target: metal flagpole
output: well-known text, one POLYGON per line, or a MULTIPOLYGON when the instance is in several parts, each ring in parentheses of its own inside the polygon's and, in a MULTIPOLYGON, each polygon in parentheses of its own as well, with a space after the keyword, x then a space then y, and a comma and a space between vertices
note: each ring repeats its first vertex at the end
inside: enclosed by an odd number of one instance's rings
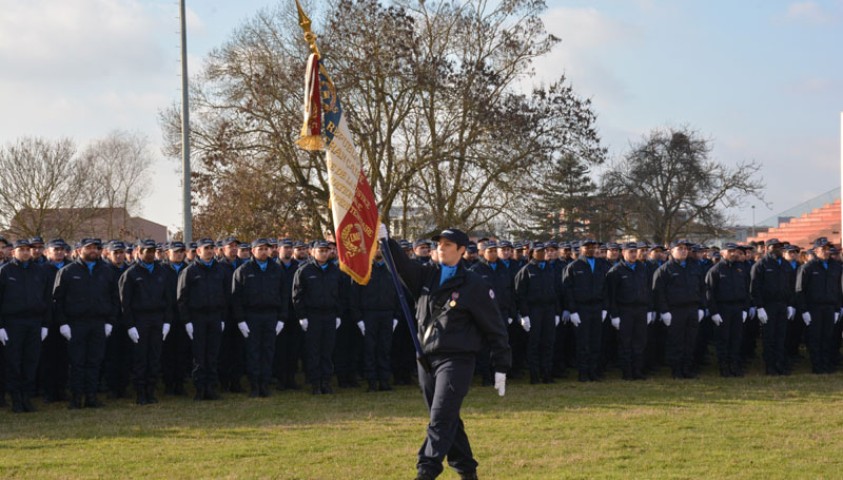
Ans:
POLYGON ((183 178, 183 240, 187 246, 192 240, 191 184, 190 148, 190 135, 189 116, 187 54, 186 23, 185 4, 186 0, 180 0, 181 44, 182 108, 182 156, 183 178))

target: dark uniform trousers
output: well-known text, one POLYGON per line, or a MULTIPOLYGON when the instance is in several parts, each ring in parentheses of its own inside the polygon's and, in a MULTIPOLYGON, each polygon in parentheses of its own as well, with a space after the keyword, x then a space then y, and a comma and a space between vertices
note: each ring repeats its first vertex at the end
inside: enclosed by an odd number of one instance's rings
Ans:
POLYGON ((194 365, 192 375, 193 381, 197 389, 203 389, 209 387, 215 387, 219 381, 218 368, 220 349, 222 338, 222 326, 223 316, 221 312, 201 312, 191 311, 190 318, 194 329, 192 347, 194 365))
POLYGON ((42 317, 37 318, 19 319, 9 318, 6 322, 6 329, 9 339, 5 347, 6 390, 13 395, 18 394, 33 396, 36 392, 36 375, 41 346, 41 339, 40 335, 42 317))
POLYGON ((838 311, 831 305, 816 305, 809 308, 811 318, 811 322, 807 329, 807 333, 808 347, 813 373, 831 373, 833 369, 834 351, 833 352, 834 341, 833 334, 835 329, 834 320, 834 313, 838 311))
POLYGON ((531 375, 541 375, 549 379, 552 374, 553 349, 556 336, 555 323, 556 307, 553 303, 544 305, 529 305, 529 314, 531 327, 528 333, 528 364, 531 375))
POLYGON ((71 366, 70 373, 70 387, 74 396, 93 396, 97 394, 100 369, 105 355, 106 341, 104 327, 105 321, 101 317, 92 319, 80 320, 76 319, 68 321, 71 332, 71 338, 68 343, 68 354, 71 366))
POLYGON ((442 463, 446 456, 450 466, 459 473, 475 472, 478 464, 474 459, 464 425, 459 415, 462 402, 469 390, 475 366, 475 355, 428 356, 432 367, 430 374, 418 365, 419 382, 430 414, 427 435, 419 451, 417 467, 419 471, 424 471, 437 476, 443 471, 442 463))
MULTIPOLYGON (((105 347, 102 374, 109 391, 118 396, 122 395, 129 384, 133 369, 134 364, 133 360, 134 344, 128 336, 127 331, 128 330, 123 322, 118 321, 113 324, 112 332, 110 336, 105 339, 105 347)), ((75 335, 74 331, 71 336, 75 335)))
POLYGON ((275 330, 278 320, 276 310, 265 312, 245 311, 245 321, 249 330, 249 336, 245 338, 246 354, 246 369, 249 380, 252 386, 267 385, 272 377, 272 368, 275 351, 276 334, 275 330))
POLYGON ((136 312, 134 315, 136 328, 140 337, 137 344, 132 343, 133 347, 132 358, 133 362, 132 373, 132 382, 138 392, 144 392, 147 387, 155 387, 161 367, 160 361, 162 352, 163 336, 162 332, 164 313, 144 313, 136 312))
POLYGON ((742 371, 742 356, 743 314, 744 310, 738 306, 734 306, 726 304, 720 304, 720 315, 723 321, 720 326, 714 326, 714 333, 719 365, 722 373, 727 370, 734 374, 742 371))
MULTIPOLYGON (((274 357, 274 374, 278 380, 278 385, 287 388, 292 388, 295 384, 295 377, 302 354, 304 341, 304 333, 297 321, 293 320, 285 322, 285 326, 281 333, 276 337, 276 353, 274 357)), ((288 318, 295 319, 295 315, 291 312, 288 318)))
MULTIPOLYGON (((391 363, 393 376, 396 384, 410 385, 412 382, 412 376, 416 369, 416 356, 415 349, 409 327, 405 319, 401 318, 392 337, 391 363)), ((415 313, 413 310, 411 318, 415 318, 415 313)), ((411 311, 416 305, 410 305, 411 311)))
POLYGON ((628 376, 636 374, 641 375, 644 368, 645 354, 648 333, 647 322, 647 311, 646 307, 619 306, 620 327, 618 331, 618 359, 624 375, 628 376))
POLYGON ((586 375, 593 379, 598 375, 598 371, 600 360, 600 351, 602 344, 602 310, 600 306, 581 305, 578 312, 581 322, 579 326, 575 328, 576 337, 577 359, 578 370, 580 375, 586 375))
POLYGON ((393 311, 363 311, 363 321, 365 326, 364 349, 364 377, 369 381, 389 382, 391 371, 390 353, 392 342, 392 335, 393 311))
POLYGON ((60 325, 51 325, 46 339, 44 340, 39 368, 40 383, 45 399, 51 401, 64 399, 68 381, 68 369, 69 365, 67 341, 59 332, 60 325))
POLYGON ((524 331, 515 312, 510 312, 511 317, 506 317, 505 320, 512 318, 513 322, 507 326, 508 335, 512 356, 513 363, 512 372, 515 376, 520 375, 527 364, 527 356, 529 333, 524 331))
POLYGON ((222 332, 219 353, 219 374, 224 390, 239 391, 242 386, 240 385, 241 379, 245 371, 245 340, 235 323, 226 326, 226 330, 222 332))
POLYGON ((314 385, 330 382, 333 372, 333 364, 332 360, 334 347, 336 339, 336 321, 337 315, 332 313, 327 314, 313 312, 308 319, 308 328, 305 334, 306 353, 307 357, 306 365, 308 382, 314 385))
POLYGON ((763 339, 764 349, 763 353, 765 364, 768 370, 771 369, 783 374, 789 368, 786 353, 787 331, 788 333, 787 306, 785 303, 773 303, 767 302, 764 307, 768 317, 768 321, 763 327, 763 339))
POLYGON ((173 322, 171 329, 166 338, 163 342, 161 356, 162 377, 164 384, 169 388, 173 388, 182 385, 191 367, 191 342, 180 322, 173 322))
POLYGON ((340 327, 336 332, 335 343, 333 350, 333 362, 336 375, 345 382, 356 381, 362 356, 364 340, 362 335, 356 324, 359 319, 353 321, 344 317, 340 327))
POLYGON ((698 307, 693 306, 689 307, 674 307, 670 308, 671 322, 667 329, 666 349, 667 362, 671 367, 674 374, 689 373, 693 370, 693 356, 696 343, 696 338, 699 324, 698 307))

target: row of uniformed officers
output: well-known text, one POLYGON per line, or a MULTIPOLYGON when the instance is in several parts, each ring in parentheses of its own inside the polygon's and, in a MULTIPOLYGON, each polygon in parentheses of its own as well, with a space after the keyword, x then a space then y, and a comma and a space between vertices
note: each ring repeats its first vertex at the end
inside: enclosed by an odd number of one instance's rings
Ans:
MULTIPOLYGON (((70 248, 61 241, 50 242, 42 255, 40 239, 16 241, 0 271, 0 335, 6 387, 14 411, 31 411, 37 389, 49 401, 64 399, 66 385, 71 389, 70 408, 102 406, 97 394, 106 388, 114 398, 122 396, 131 380, 139 404, 156 403, 155 387, 162 374, 166 393, 183 394, 185 376, 192 376, 198 399, 218 399, 220 390, 241 391, 240 376, 247 375, 251 396, 268 396, 273 379, 279 387, 296 388, 295 375, 301 360, 313 393, 332 393, 331 380, 336 373, 340 386, 354 386, 361 369, 371 391, 391 389, 390 379, 407 384, 415 367, 411 343, 385 266, 378 255, 370 284, 361 288, 338 270, 329 242, 314 242, 308 250, 305 245, 262 239, 243 245, 230 238, 218 243, 205 238, 188 248, 177 241, 164 248, 151 241, 140 242, 132 262, 126 261, 127 244, 86 239, 76 246, 73 260, 66 257, 70 248)), ((558 244, 533 243, 522 258, 509 242, 480 241, 478 256, 468 256, 458 268, 470 268, 487 280, 508 330, 515 376, 526 367, 532 383, 551 382, 573 364, 581 381, 599 380, 609 363, 618 362, 626 379, 640 379, 665 360, 675 378, 694 378, 711 342, 715 343, 721 376, 741 376, 746 358, 752 354, 759 327, 763 325, 764 358, 767 374, 788 374, 794 349, 805 334, 813 372, 830 373, 839 361, 841 292, 840 263, 826 239, 817 239, 811 260, 800 266, 796 248, 771 239, 760 259, 740 258, 750 248, 727 243, 716 261, 689 255, 692 244, 681 239, 668 249, 631 243, 599 247, 611 252, 604 256, 594 240, 579 242, 570 257, 559 256, 558 244)), ((401 245, 420 263, 433 262, 427 242, 401 245)), ((486 349, 478 351, 478 372, 488 384, 494 369, 486 349)))

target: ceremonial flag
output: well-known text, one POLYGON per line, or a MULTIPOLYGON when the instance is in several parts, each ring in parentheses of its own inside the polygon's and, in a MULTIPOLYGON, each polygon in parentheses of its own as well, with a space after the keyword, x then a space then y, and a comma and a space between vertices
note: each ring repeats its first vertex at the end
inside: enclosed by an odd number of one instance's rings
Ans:
POLYGON ((298 145, 305 150, 324 150, 326 155, 330 195, 330 206, 332 214, 340 268, 361 285, 367 284, 371 275, 372 260, 376 251, 377 231, 379 222, 377 206, 348 127, 347 119, 335 87, 322 63, 317 50, 309 56, 305 78, 304 123, 298 145))

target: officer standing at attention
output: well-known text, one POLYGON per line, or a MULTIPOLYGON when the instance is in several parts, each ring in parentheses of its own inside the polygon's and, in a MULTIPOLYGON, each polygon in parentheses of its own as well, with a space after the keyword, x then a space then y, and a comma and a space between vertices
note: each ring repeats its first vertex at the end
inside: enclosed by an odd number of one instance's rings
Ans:
POLYGON ((798 307, 802 314, 803 321, 807 327, 807 341, 813 374, 828 374, 834 371, 833 333, 835 324, 839 321, 841 304, 843 300, 841 292, 841 264, 831 259, 829 253, 830 245, 825 237, 815 240, 814 245, 815 258, 800 267, 796 279, 796 291, 798 307))
POLYGON ((250 397, 270 397, 269 383, 272 376, 272 369, 275 352, 276 337, 281 333, 287 320, 290 286, 285 280, 284 272, 278 264, 270 259, 270 243, 268 239, 263 238, 252 241, 251 248, 255 258, 239 266, 233 274, 232 295, 232 308, 234 319, 246 342, 246 369, 250 384, 250 397))
MULTIPOLYGON (((192 365, 192 361, 190 340, 182 327, 183 323, 178 316, 178 310, 174 308, 174 316, 169 334, 164 338, 161 357, 162 371, 162 377, 165 387, 165 394, 184 395, 184 380, 192 365)), ((176 297, 178 277, 180 272, 189 265, 185 262, 186 248, 185 243, 178 241, 170 242, 167 252, 169 261, 163 265, 169 274, 169 282, 174 302, 176 297)))
POLYGON ((749 274, 744 263, 737 261, 737 244, 727 243, 721 251, 722 260, 709 269, 705 279, 708 305, 714 328, 721 377, 743 377, 741 349, 742 343, 741 339, 743 324, 749 305, 749 274))
POLYGON ((175 295, 172 289, 170 272, 162 264, 155 260, 157 246, 153 240, 143 240, 139 245, 139 259, 120 277, 119 284, 120 297, 123 310, 123 320, 126 326, 128 336, 133 343, 132 356, 133 361, 132 377, 137 396, 136 403, 140 405, 156 403, 155 390, 160 367, 160 361, 163 341, 169 333, 173 322, 175 303, 175 295))
POLYGON ((699 323, 704 318, 705 300, 705 280, 698 262, 688 261, 688 249, 693 243, 683 239, 673 243, 671 249, 671 259, 658 268, 654 275, 653 284, 655 305, 667 330, 667 362, 671 366, 673 378, 680 379, 696 378, 693 357, 699 323))
POLYGON ((106 345, 106 338, 111 334, 120 306, 115 271, 100 259, 102 248, 101 240, 94 238, 85 238, 80 243, 80 257, 57 273, 53 292, 54 314, 62 335, 68 339, 68 352, 71 366, 70 379, 72 398, 69 405, 70 410, 82 408, 81 398, 85 394, 85 408, 96 408, 104 406, 97 398, 98 379, 106 345))
MULTIPOLYGON (((117 318, 113 325, 113 331, 106 341, 105 355, 102 369, 106 385, 109 391, 109 399, 121 398, 125 395, 125 391, 129 384, 132 368, 132 361, 131 354, 134 346, 127 333, 127 327, 122 318, 122 311, 118 309, 117 318)), ((126 246, 123 241, 111 240, 105 245, 104 260, 105 264, 112 269, 116 289, 119 279, 129 266, 126 260, 126 246)))
MULTIPOLYGON (((511 353, 507 338, 506 325, 494 301, 494 291, 480 276, 461 267, 460 260, 468 243, 468 235, 457 229, 446 229, 436 236, 439 264, 421 265, 410 260, 394 240, 389 240, 389 247, 399 273, 411 293, 417 300, 416 320, 419 327, 419 338, 429 369, 419 364, 418 370, 420 383, 430 414, 427 436, 418 454, 417 480, 435 479, 443 470, 442 462, 447 455, 449 465, 456 470, 463 480, 477 479, 477 463, 473 456, 460 414, 460 408, 472 381, 476 355, 485 341, 489 346, 495 370, 495 387, 500 395, 505 394, 506 370, 511 366, 511 353)), ((385 225, 380 225, 379 238, 384 239, 388 237, 385 225)))
POLYGON ((751 269, 750 295, 757 317, 764 327, 763 334, 764 353, 763 353, 767 375, 786 375, 790 368, 785 347, 789 323, 795 316, 795 270, 790 262, 784 260, 781 242, 774 238, 767 241, 767 253, 751 269))
POLYGON ((299 268, 295 273, 292 289, 292 295, 295 311, 305 335, 307 377, 312 386, 312 394, 333 394, 330 382, 333 372, 332 357, 336 339, 336 330, 340 327, 341 321, 340 316, 343 310, 340 294, 341 282, 343 278, 339 269, 329 258, 330 248, 328 242, 320 240, 314 242, 311 254, 313 259, 299 268))
MULTIPOLYGON (((275 372, 278 382, 278 389, 300 389, 295 378, 301 356, 304 334, 298 322, 294 321, 288 321, 277 338, 275 360, 275 372)), ((295 273, 300 264, 294 257, 294 243, 288 239, 280 239, 279 244, 279 253, 277 261, 285 277, 285 283, 291 289, 295 273)), ((292 296, 288 294, 287 315, 288 319, 297 319, 293 309, 292 296)))
POLYGON ((5 347, 5 357, 7 389, 12 397, 12 411, 16 413, 36 411, 30 399, 36 392, 36 375, 41 347, 41 342, 46 338, 51 317, 52 303, 52 287, 49 283, 49 275, 46 270, 32 261, 30 241, 25 240, 15 241, 12 259, 0 268, 0 341, 5 347))
POLYGON ((545 245, 539 241, 532 244, 532 259, 517 274, 513 282, 523 329, 528 333, 527 358, 531 384, 546 383, 553 383, 552 371, 553 347, 556 336, 555 328, 560 319, 559 295, 555 276, 556 270, 551 267, 545 257, 545 245))
POLYGON ((197 241, 197 257, 195 262, 183 269, 179 275, 176 299, 179 311, 180 320, 184 322, 185 331, 192 342, 194 365, 193 378, 196 389, 194 400, 217 400, 219 396, 215 389, 219 381, 217 368, 223 332, 229 311, 232 279, 230 268, 215 260, 214 255, 214 242, 207 237, 197 241))
POLYGON ((622 252, 623 259, 609 270, 606 281, 607 291, 608 312, 612 326, 618 330, 619 349, 618 356, 624 380, 644 380, 644 354, 647 342, 647 329, 648 323, 654 315, 652 311, 652 293, 649 274, 644 263, 638 261, 638 244, 631 242, 623 245, 622 252))
MULTIPOLYGON (((68 376, 67 340, 59 332, 59 327, 54 321, 49 326, 49 333, 43 343, 41 361, 39 365, 39 370, 45 403, 50 403, 56 401, 65 401, 68 376)), ((46 255, 48 260, 43 267, 48 275, 48 281, 52 297, 52 288, 58 271, 66 265, 67 244, 61 239, 53 239, 48 242, 46 255)), ((54 308, 51 301, 50 309, 54 308)))
POLYGON ((575 328, 577 350, 578 380, 582 382, 599 380, 602 339, 602 321, 607 317, 607 310, 605 294, 605 283, 609 268, 609 262, 595 257, 597 244, 595 240, 587 239, 580 243, 580 256, 566 267, 563 278, 564 303, 566 310, 570 311, 570 320, 575 328))

